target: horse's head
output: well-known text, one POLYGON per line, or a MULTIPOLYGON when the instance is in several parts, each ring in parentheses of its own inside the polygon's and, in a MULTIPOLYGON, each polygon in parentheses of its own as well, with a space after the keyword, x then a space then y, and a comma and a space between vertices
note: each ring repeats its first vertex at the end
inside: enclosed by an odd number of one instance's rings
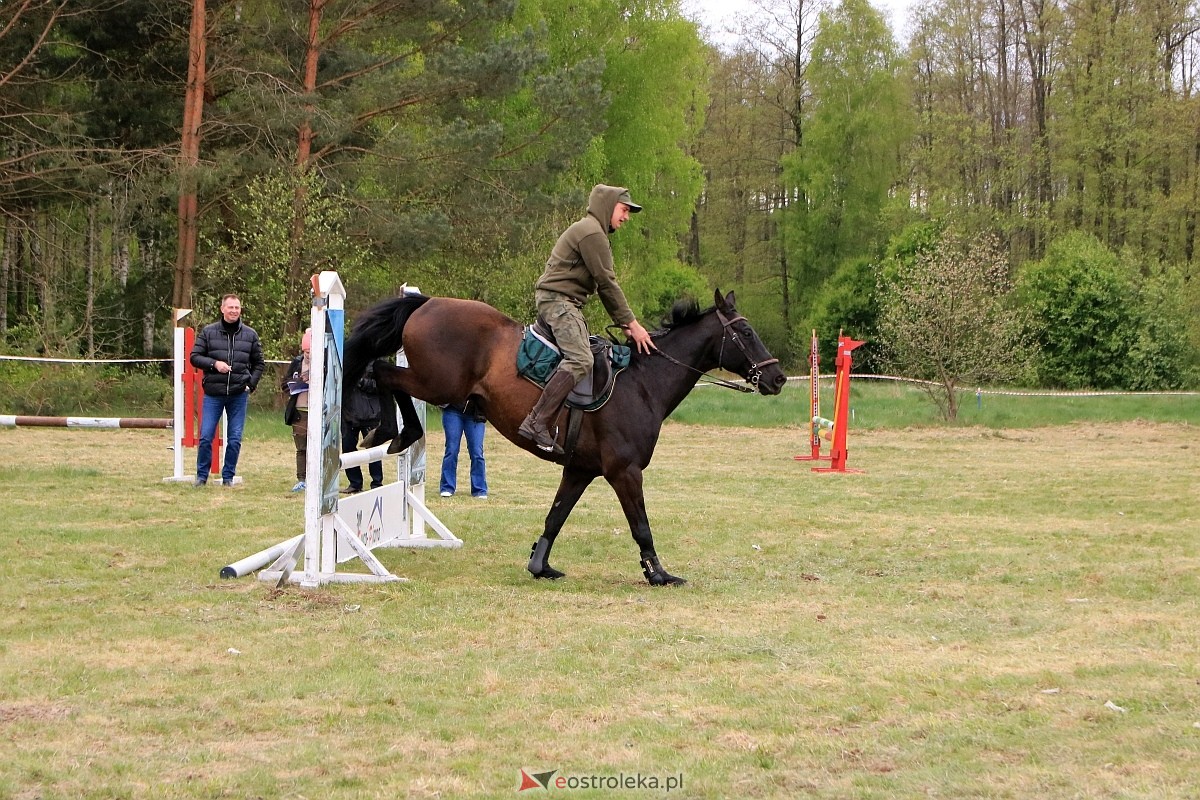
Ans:
POLYGON ((780 393, 787 379, 776 358, 772 357, 753 327, 735 308, 735 297, 732 291, 723 297, 719 289, 714 292, 716 315, 724 328, 718 367, 737 373, 764 395, 775 395, 780 393))

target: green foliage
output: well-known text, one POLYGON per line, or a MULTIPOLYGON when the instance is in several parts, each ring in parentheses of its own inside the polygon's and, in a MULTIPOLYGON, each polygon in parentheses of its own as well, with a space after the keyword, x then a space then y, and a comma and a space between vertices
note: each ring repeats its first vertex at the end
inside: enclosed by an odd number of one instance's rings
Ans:
POLYGON ((877 255, 883 244, 882 214, 900 170, 899 154, 911 128, 906 122, 904 85, 899 76, 903 64, 883 17, 864 0, 844 0, 832 11, 823 13, 807 75, 813 95, 799 148, 784 158, 785 178, 799 189, 801 201, 789 208, 791 234, 789 248, 795 268, 793 279, 811 295, 812 288, 823 284, 841 263, 854 257, 877 255))
POLYGON ((1186 311, 1180 299, 1179 281, 1165 272, 1143 282, 1135 264, 1109 250, 1094 236, 1073 232, 1052 243, 1045 259, 1025 265, 1019 276, 1019 293, 1031 316, 1031 332, 1041 347, 1036 371, 1040 385, 1067 388, 1119 389, 1176 388, 1187 384, 1192 354, 1186 342, 1186 311))
POLYGON ((33 362, 0 361, 0 397, 5 398, 0 411, 7 414, 42 416, 116 416, 132 413, 156 416, 169 416, 173 405, 173 393, 170 374, 165 374, 161 365, 115 365, 45 364, 33 362))
POLYGON ((780 160, 791 145, 789 111, 792 105, 780 99, 796 91, 757 48, 743 47, 728 53, 714 48, 710 53, 709 106, 705 115, 705 126, 693 150, 705 170, 705 189, 696 209, 694 227, 685 242, 685 257, 705 275, 714 287, 737 290, 739 308, 753 321, 770 352, 784 360, 788 355, 793 299, 787 260, 782 257, 777 212, 789 194, 781 187, 780 160))
POLYGON ((533 287, 544 266, 544 258, 532 254, 532 250, 529 255, 509 253, 483 254, 463 260, 429 259, 404 271, 397 276, 429 295, 460 297, 485 302, 519 321, 531 321, 534 315, 533 287))
POLYGON ((908 264, 936 249, 941 240, 947 225, 939 220, 926 220, 908 225, 888 242, 888 259, 908 264))
MULTIPOLYGON (((915 218, 935 220, 952 212, 963 237, 999 230, 1012 265, 1044 257, 1053 238, 1082 230, 1116 253, 1118 281, 1079 289, 1117 310, 1057 309, 1087 322, 1050 349, 1071 363, 1044 362, 1040 380, 1049 385, 1182 386, 1200 381, 1200 277, 1196 270, 1196 131, 1200 129, 1196 78, 1184 67, 1197 42, 1190 4, 1034 4, 1017 10, 992 0, 934 0, 918 16, 903 60, 883 19, 861 0, 826 5, 814 40, 815 5, 802 3, 732 49, 708 48, 676 0, 468 0, 447 3, 365 0, 320 4, 316 87, 304 86, 309 2, 209 2, 209 70, 199 174, 201 223, 208 246, 196 275, 198 319, 215 319, 215 298, 230 287, 248 295, 247 314, 272 352, 307 315, 307 274, 332 265, 344 274, 352 310, 409 282, 431 292, 479 298, 521 319, 532 314, 531 286, 557 233, 579 215, 588 187, 598 181, 628 184, 648 208, 613 239, 619 273, 637 313, 651 320, 677 290, 731 288, 775 354, 803 353, 813 325, 828 349, 837 328, 870 332, 873 301, 865 286, 871 263, 885 275, 923 249, 938 225, 895 233, 915 218), (297 163, 297 132, 306 122, 315 134, 305 165, 322 178, 315 190, 343 213, 332 240, 292 202, 289 187, 262 188, 297 163)), ((67 355, 162 355, 168 350, 179 175, 175 163, 191 4, 147 0, 0 3, 0 254, 5 265, 6 350, 67 355)), ((861 348, 855 366, 873 370, 876 346, 861 348)), ((1060 331, 1072 323, 1050 317, 1043 328, 1060 331)))
MULTIPOLYGON (((810 327, 815 328, 820 338, 820 352, 823 363, 832 364, 836 356, 836 331, 844 331, 853 338, 865 341, 865 345, 854 352, 854 368, 856 372, 875 374, 884 371, 886 365, 879 331, 880 299, 881 285, 895 285, 899 283, 901 270, 915 268, 919 260, 930 258, 942 241, 947 224, 940 220, 927 220, 908 224, 888 242, 886 257, 879 259, 860 258, 845 262, 824 286, 818 296, 810 327)), ((796 330, 797 345, 808 345, 801 329, 796 330)))
POLYGON ((878 327, 879 304, 878 300, 880 265, 876 260, 862 257, 845 261, 824 286, 816 299, 808 336, 802 336, 803 331, 798 327, 795 333, 794 348, 796 352, 806 352, 813 329, 817 332, 822 363, 832 365, 836 357, 837 337, 842 332, 854 339, 866 341, 866 345, 854 351, 854 372, 877 373, 882 366, 880 355, 878 327))
POLYGON ((1195 269, 1189 272, 1185 267, 1181 267, 1178 274, 1178 278, 1182 285, 1176 297, 1177 301, 1187 310, 1183 326, 1191 353, 1191 366, 1197 381, 1200 381, 1200 277, 1196 273, 1195 269))
POLYGON ((348 288, 354 282, 366 287, 380 280, 373 277, 367 258, 343 232, 349 223, 349 207, 343 198, 328 191, 326 183, 314 172, 299 174, 293 171, 262 175, 247 184, 245 196, 236 198, 231 204, 236 219, 226 238, 213 244, 198 307, 207 312, 201 318, 214 320, 221 295, 232 292, 241 296, 246 322, 259 332, 268 359, 285 359, 294 354, 295 346, 289 334, 297 330, 297 322, 305 320, 311 304, 307 283, 297 282, 295 264, 301 264, 300 276, 335 268, 348 288), (302 209, 302 236, 294 237, 294 215, 298 207, 302 209))
POLYGON ((995 236, 980 236, 968 239, 953 230, 946 230, 934 250, 918 254, 912 261, 896 261, 896 272, 880 286, 879 331, 885 362, 895 374, 932 382, 928 394, 948 421, 957 417, 959 386, 984 385, 1019 380, 1025 373, 1032 352, 1023 333, 1021 318, 1011 302, 1008 263, 995 236))
POLYGON ((1189 340, 1188 323, 1196 317, 1200 306, 1187 301, 1186 285, 1180 270, 1174 270, 1158 265, 1151 265, 1140 272, 1142 276, 1136 296, 1136 302, 1141 312, 1141 320, 1135 340, 1131 343, 1128 358, 1129 371, 1124 384, 1131 390, 1181 389, 1200 385, 1200 351, 1189 340))
POLYGON ((713 290, 695 269, 677 262, 672 262, 650 271, 639 274, 636 280, 630 282, 630 293, 640 299, 639 317, 649 330, 657 326, 657 322, 667 316, 676 301, 684 297, 695 298, 702 308, 711 305, 713 290))
MULTIPOLYGON (((694 25, 681 16, 676 0, 644 0, 637 2, 538 0, 522 4, 521 15, 535 15, 547 31, 550 54, 556 63, 602 65, 601 93, 594 102, 603 122, 569 174, 576 183, 575 194, 584 196, 595 182, 627 186, 647 211, 633 217, 611 241, 618 272, 635 313, 650 320, 662 309, 664 291, 681 284, 680 277, 689 271, 678 266, 681 239, 687 232, 703 183, 700 165, 688 150, 702 126, 707 103, 705 50, 694 25)), ((682 283, 703 284, 699 279, 689 278, 682 283)), ((559 230, 572 220, 559 219, 559 230)), ((553 239, 548 237, 545 253, 553 239)))
POLYGON ((33 362, 1 360, 0 365, 0 394, 4 399, 2 408, 4 413, 15 414, 24 414, 37 413, 28 410, 36 405, 22 400, 28 388, 38 380, 43 370, 41 366, 33 362))
MULTIPOLYGON (((699 163, 687 152, 686 145, 694 139, 703 123, 704 108, 707 104, 705 54, 694 26, 679 16, 674 1, 656 0, 633 4, 624 21, 625 35, 605 39, 605 89, 612 101, 605 116, 607 125, 603 137, 608 172, 602 182, 629 186, 647 211, 632 218, 622 236, 614 240, 615 257, 636 265, 639 271, 670 269, 679 256, 679 242, 687 231, 703 182, 699 163)), ((657 281, 650 277, 646 288, 655 287, 657 281)))

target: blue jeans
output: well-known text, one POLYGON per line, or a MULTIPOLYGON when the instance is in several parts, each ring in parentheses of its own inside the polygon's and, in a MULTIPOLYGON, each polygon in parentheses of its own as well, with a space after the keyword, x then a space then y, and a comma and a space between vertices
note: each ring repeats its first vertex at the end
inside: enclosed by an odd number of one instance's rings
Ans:
POLYGON ((239 456, 249 397, 249 391, 230 396, 219 396, 206 394, 203 401, 201 429, 197 457, 196 476, 198 480, 207 481, 212 464, 212 445, 222 412, 227 416, 227 435, 222 473, 222 481, 232 481, 235 475, 239 456))
POLYGON ((470 462, 471 496, 487 495, 486 470, 483 446, 484 442, 485 423, 477 420, 471 415, 464 414, 452 408, 448 407, 442 410, 442 422, 445 435, 445 448, 440 485, 440 491, 453 493, 456 489, 456 476, 461 440, 465 435, 470 462))

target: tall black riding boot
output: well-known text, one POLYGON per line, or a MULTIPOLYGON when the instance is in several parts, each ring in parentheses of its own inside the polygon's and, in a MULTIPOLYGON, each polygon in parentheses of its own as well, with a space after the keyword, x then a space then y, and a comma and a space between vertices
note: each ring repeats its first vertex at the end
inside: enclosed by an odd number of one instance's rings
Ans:
POLYGON ((520 435, 533 441, 540 449, 560 454, 564 452, 555 439, 556 429, 550 427, 565 399, 577 382, 569 372, 559 369, 551 377, 547 383, 540 398, 518 429, 520 435))

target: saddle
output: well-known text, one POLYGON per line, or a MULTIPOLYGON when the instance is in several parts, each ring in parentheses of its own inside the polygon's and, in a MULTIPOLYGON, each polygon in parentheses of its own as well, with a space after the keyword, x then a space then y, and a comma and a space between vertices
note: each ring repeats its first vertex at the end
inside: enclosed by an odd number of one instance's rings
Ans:
MULTIPOLYGON (((569 394, 566 401, 568 407, 588 411, 599 409, 609 398, 617 376, 631 361, 631 348, 593 334, 589 339, 593 360, 592 370, 569 394)), ((524 329, 517 355, 517 374, 543 388, 562 360, 561 352, 554 340, 550 326, 540 318, 524 329)))

